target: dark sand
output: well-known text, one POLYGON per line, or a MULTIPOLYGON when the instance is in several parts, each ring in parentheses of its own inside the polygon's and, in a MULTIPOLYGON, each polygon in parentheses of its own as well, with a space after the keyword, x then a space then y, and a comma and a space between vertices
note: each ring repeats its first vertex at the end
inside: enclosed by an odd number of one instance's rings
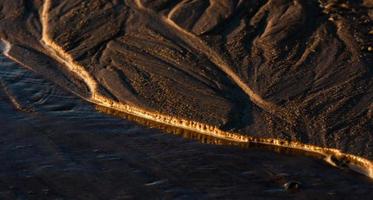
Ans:
MULTIPOLYGON (((332 148, 373 160, 373 38, 373 2, 369 0, 319 0, 274 0, 270 1, 208 0, 185 1, 167 0, 88 1, 80 0, 0 0, 0 35, 6 55, 19 63, 85 100, 92 101, 92 94, 98 94, 115 102, 132 105, 156 112, 200 122, 238 133, 258 137, 290 140, 323 147, 332 148), (70 71, 75 65, 84 69, 84 74, 70 71), (90 81, 97 86, 93 92, 90 81)), ((108 193, 118 196, 122 188, 133 188, 128 195, 150 197, 156 194, 162 196, 166 190, 152 188, 147 192, 142 192, 151 181, 139 178, 129 171, 158 163, 160 167, 151 167, 160 178, 162 184, 183 185, 180 193, 201 198, 216 194, 234 198, 249 195, 267 196, 296 195, 294 197, 313 198, 306 192, 312 190, 312 182, 306 186, 306 191, 296 194, 280 193, 270 185, 274 174, 269 172, 293 174, 303 182, 311 182, 327 174, 330 181, 314 190, 329 199, 328 191, 336 190, 340 198, 346 195, 366 197, 371 190, 371 183, 358 175, 329 168, 313 158, 296 155, 291 156, 257 149, 251 151, 234 147, 218 147, 187 142, 176 136, 163 135, 157 130, 141 128, 123 120, 97 113, 92 107, 72 96, 62 102, 58 96, 39 103, 41 111, 35 111, 28 101, 34 97, 38 103, 38 91, 21 78, 16 83, 28 88, 30 93, 9 89, 0 90, 2 95, 1 132, 4 136, 4 152, 12 152, 8 145, 27 146, 27 137, 35 137, 36 149, 25 151, 31 153, 40 148, 52 155, 51 162, 71 163, 53 153, 59 152, 72 159, 83 163, 78 174, 81 178, 57 171, 55 165, 50 175, 44 170, 41 176, 54 176, 43 185, 50 187, 55 180, 64 190, 60 194, 55 187, 53 195, 69 198, 80 193, 75 188, 85 189, 84 194, 106 199, 108 193), (100 158, 95 158, 97 152, 87 153, 103 145, 106 150, 131 157, 110 166, 108 172, 101 168, 100 158), (229 170, 228 176, 215 175, 214 170, 188 176, 186 172, 203 165, 203 160, 216 167, 219 174, 229 170), (252 165, 256 178, 244 177, 241 184, 241 168, 246 168, 252 165), (63 146, 54 151, 43 146, 51 144, 63 146), (90 174, 88 168, 100 168, 96 175, 90 174), (133 186, 124 180, 134 176, 133 186), (172 148, 163 158, 164 148, 172 148), (224 159, 217 159, 223 150, 224 159), (82 185, 74 187, 73 180, 82 185), (225 187, 213 186, 221 182, 225 187), (351 185, 361 188, 361 193, 351 185), (117 134, 128 131, 132 134, 117 134), (208 158, 211 152, 216 157, 208 158), (132 126, 137 127, 134 135, 132 126), (170 177, 177 177, 173 183, 170 177), (266 161, 270 167, 266 170, 266 161)), ((27 175, 18 175, 21 170, 15 169, 11 154, 0 158, 10 166, 5 166, 3 175, 18 184, 27 183, 18 195, 27 195, 28 186, 34 185, 23 180, 27 175)), ((35 162, 38 158, 23 153, 18 162, 30 156, 30 162, 24 161, 24 167, 31 171, 37 170, 35 162)), ((4 195, 16 195, 18 190, 10 188, 4 195)), ((48 89, 57 88, 48 82, 48 89)), ((3 67, 1 73, 11 73, 3 67)), ((1 83, 5 89, 10 83, 1 83)), ((276 180, 277 187, 283 184, 276 180)), ((70 96, 64 93, 61 97, 70 96)))
POLYGON ((318 159, 291 152, 278 153, 268 150, 252 147, 241 148, 236 146, 216 145, 217 141, 211 138, 190 134, 183 134, 190 139, 184 139, 179 135, 166 134, 156 129, 146 128, 119 117, 113 117, 97 112, 95 108, 44 79, 1 57, 0 120, 0 199, 161 199, 335 199, 369 199, 373 194, 372 180, 349 170, 343 170, 333 167, 318 159), (290 181, 296 181, 302 184, 299 190, 285 191, 283 185, 290 181), (213 144, 201 144, 207 142, 213 144))
POLYGON ((370 1, 311 1, 307 0, 251 1, 202 1, 138 1, 79 1, 75 0, 57 1, 42 1, 2 0, 0 6, 2 10, 0 17, 0 36, 12 45, 9 55, 31 69, 88 100, 91 92, 84 79, 68 70, 65 55, 55 55, 56 48, 41 41, 43 33, 57 46, 59 53, 64 52, 72 61, 86 70, 97 84, 97 93, 115 101, 129 104, 178 117, 194 120, 243 134, 300 141, 304 143, 335 148, 370 159, 373 158, 372 112, 373 107, 372 52, 367 49, 372 46, 370 1))

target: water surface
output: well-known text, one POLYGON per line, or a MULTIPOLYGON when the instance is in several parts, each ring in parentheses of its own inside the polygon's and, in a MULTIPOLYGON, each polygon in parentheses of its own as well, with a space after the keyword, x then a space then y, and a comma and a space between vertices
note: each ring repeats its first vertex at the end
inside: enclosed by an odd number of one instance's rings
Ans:
POLYGON ((333 167, 318 159, 297 154, 278 153, 256 148, 241 148, 237 146, 221 145, 211 139, 195 136, 189 139, 154 128, 148 128, 120 117, 106 114, 97 110, 95 106, 83 101, 47 80, 1 56, 0 69, 0 164, 0 199, 178 199, 236 198, 247 199, 278 199, 282 198, 303 199, 363 199, 373 195, 373 185, 370 179, 354 172, 333 167), (296 181, 302 184, 298 191, 285 191, 283 185, 290 181, 296 181))

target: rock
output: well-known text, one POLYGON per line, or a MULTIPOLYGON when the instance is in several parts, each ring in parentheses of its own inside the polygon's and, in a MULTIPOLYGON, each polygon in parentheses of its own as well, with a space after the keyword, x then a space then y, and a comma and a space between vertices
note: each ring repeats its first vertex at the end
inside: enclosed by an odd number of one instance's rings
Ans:
POLYGON ((286 191, 293 192, 299 190, 301 187, 301 183, 297 181, 290 181, 286 183, 283 186, 284 190, 286 191))

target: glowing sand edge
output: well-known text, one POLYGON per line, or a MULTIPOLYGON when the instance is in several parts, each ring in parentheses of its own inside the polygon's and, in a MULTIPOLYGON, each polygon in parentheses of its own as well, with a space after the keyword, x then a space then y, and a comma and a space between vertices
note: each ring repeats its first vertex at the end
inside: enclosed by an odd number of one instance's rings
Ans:
MULTIPOLYGON (((71 56, 67 53, 48 36, 48 14, 51 4, 51 0, 46 0, 42 9, 41 17, 42 29, 42 37, 41 42, 50 55, 66 67, 72 72, 80 77, 87 85, 91 92, 91 97, 86 100, 98 105, 130 114, 144 119, 179 128, 222 139, 235 142, 264 144, 271 146, 275 146, 315 153, 324 156, 324 160, 332 165, 336 166, 335 162, 331 159, 334 157, 343 160, 350 168, 371 178, 373 178, 373 164, 370 160, 350 154, 343 153, 339 150, 331 148, 326 148, 305 144, 298 142, 276 139, 260 138, 252 137, 231 132, 223 131, 216 127, 195 121, 178 118, 152 111, 148 111, 144 109, 135 106, 113 101, 110 99, 100 94, 97 89, 97 84, 93 77, 86 71, 84 67, 75 62, 71 56)), ((14 60, 16 60, 7 54, 11 48, 11 44, 3 39, 2 41, 5 45, 4 54, 14 60)))

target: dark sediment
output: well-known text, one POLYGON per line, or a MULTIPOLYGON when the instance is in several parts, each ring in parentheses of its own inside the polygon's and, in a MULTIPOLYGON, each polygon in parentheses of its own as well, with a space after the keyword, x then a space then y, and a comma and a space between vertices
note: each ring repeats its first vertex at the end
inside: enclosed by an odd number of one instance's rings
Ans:
POLYGON ((240 148, 217 145, 222 143, 212 138, 179 130, 177 137, 149 127, 160 127, 140 118, 126 117, 147 126, 140 126, 122 118, 118 118, 97 112, 93 105, 85 102, 42 77, 0 56, 0 147, 0 199, 166 199, 319 199, 369 199, 373 194, 373 187, 371 179, 349 170, 341 170, 330 166, 320 160, 290 151, 291 156, 281 150, 279 153, 254 147, 240 148), (211 144, 202 144, 195 139, 211 144), (183 139, 181 135, 194 140, 183 139))
MULTIPOLYGON (((345 152, 373 159, 373 103, 372 54, 373 42, 371 33, 372 21, 372 1, 315 1, 301 0, 243 1, 220 0, 204 1, 141 1, 142 8, 134 1, 87 1, 67 0, 63 1, 51 1, 51 8, 48 12, 48 33, 53 41, 89 72, 98 83, 100 92, 111 99, 168 114, 217 126, 223 129, 256 136, 294 140, 309 144, 340 149, 345 152), (268 104, 261 104, 249 95, 227 71, 231 72, 268 104)), ((90 97, 90 92, 83 80, 67 70, 65 66, 57 61, 41 42, 43 26, 41 20, 43 1, 2 0, 0 4, 0 37, 13 44, 8 54, 26 66, 52 80, 82 97, 90 97)))

